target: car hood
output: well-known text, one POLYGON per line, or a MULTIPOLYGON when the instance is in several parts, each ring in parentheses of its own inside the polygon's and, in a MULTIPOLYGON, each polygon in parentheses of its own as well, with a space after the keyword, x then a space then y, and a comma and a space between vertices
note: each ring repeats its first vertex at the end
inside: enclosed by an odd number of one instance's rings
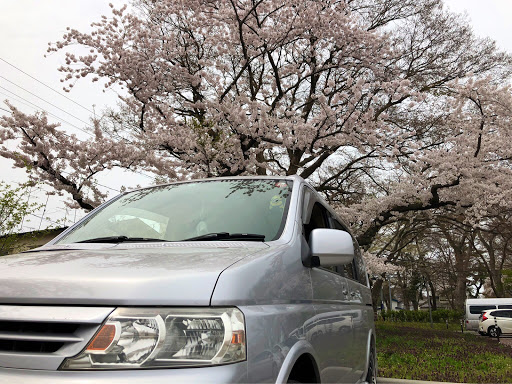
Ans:
POLYGON ((86 244, 82 250, 79 245, 61 247, 41 248, 37 251, 8 256, 0 257, 0 304, 10 304, 113 305, 203 306, 208 305, 217 280, 221 272, 234 263, 251 254, 269 248, 265 243, 249 243, 227 244, 220 242, 194 243, 171 243, 167 245, 138 245, 131 244, 107 245, 92 247, 86 244))

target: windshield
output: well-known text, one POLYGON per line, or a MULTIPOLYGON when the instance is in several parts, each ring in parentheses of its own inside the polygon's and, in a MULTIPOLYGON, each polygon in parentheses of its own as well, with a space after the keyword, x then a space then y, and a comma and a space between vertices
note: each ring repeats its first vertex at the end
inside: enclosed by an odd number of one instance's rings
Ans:
POLYGON ((141 238, 160 239, 164 241, 179 241, 218 232, 245 234, 257 234, 265 236, 264 241, 276 240, 281 235, 287 215, 292 182, 285 180, 253 179, 239 179, 235 180, 217 180, 174 184, 139 190, 123 195, 97 212, 96 211, 56 243, 73 243, 98 238, 124 236, 131 238, 141 238))

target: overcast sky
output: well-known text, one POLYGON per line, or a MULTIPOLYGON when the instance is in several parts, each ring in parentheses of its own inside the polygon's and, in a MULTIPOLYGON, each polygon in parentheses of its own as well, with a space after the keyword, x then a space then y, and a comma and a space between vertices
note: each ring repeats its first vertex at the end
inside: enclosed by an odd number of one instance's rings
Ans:
MULTIPOLYGON (((2 100, 9 99, 16 106, 28 113, 33 113, 37 109, 43 109, 60 118, 64 128, 82 138, 88 137, 76 128, 84 127, 91 114, 85 109, 99 111, 108 106, 115 106, 117 95, 112 91, 103 92, 103 88, 86 80, 77 83, 72 92, 67 94, 75 103, 61 96, 35 80, 34 78, 62 93, 61 73, 56 70, 62 63, 63 55, 57 53, 44 57, 49 41, 54 42, 60 39, 68 26, 84 31, 90 30, 90 23, 99 19, 102 14, 110 14, 109 1, 118 7, 125 2, 120 0, 0 0, 0 108, 6 108, 2 100), (30 77, 7 63, 12 64, 33 77, 30 77)), ((500 48, 512 52, 512 0, 444 0, 447 7, 454 12, 461 13, 466 12, 476 34, 482 37, 488 36, 496 40, 500 48)), ((112 197, 121 186, 148 185, 152 180, 139 175, 113 170, 101 176, 98 181, 114 190, 107 190, 112 197)), ((25 172, 12 169, 10 161, 0 158, 0 180, 8 182, 22 182, 26 180, 25 172)), ((60 219, 66 215, 61 199, 50 195, 48 206, 44 216, 50 216, 53 221, 60 219)), ((49 224, 45 219, 41 223, 38 218, 33 218, 30 224, 25 224, 23 230, 37 229, 40 224, 43 228, 49 224)), ((46 198, 40 190, 31 197, 45 202, 46 198)), ((74 221, 74 212, 67 212, 67 218, 74 221)))
POLYGON ((512 0, 445 0, 445 3, 450 10, 458 13, 462 13, 466 12, 470 20, 470 22, 476 34, 481 37, 490 37, 495 40, 500 48, 512 52, 512 0))

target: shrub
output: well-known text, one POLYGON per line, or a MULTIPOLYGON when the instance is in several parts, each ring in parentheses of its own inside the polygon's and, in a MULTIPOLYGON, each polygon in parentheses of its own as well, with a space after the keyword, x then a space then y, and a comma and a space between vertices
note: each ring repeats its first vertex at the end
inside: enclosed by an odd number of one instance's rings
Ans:
MULTIPOLYGON (((387 310, 381 312, 381 317, 385 320, 391 321, 410 322, 429 322, 430 320, 428 311, 418 310, 408 311, 410 310, 387 310)), ((449 323, 459 322, 462 317, 463 317, 464 313, 463 311, 447 309, 440 309, 432 311, 432 318, 433 322, 440 323, 444 323, 447 319, 449 323)))

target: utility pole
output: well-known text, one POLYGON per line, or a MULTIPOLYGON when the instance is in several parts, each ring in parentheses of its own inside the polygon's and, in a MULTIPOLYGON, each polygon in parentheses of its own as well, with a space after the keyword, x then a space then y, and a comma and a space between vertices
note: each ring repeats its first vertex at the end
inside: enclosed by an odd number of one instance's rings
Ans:
POLYGON ((42 223, 44 218, 44 215, 46 211, 49 198, 50 195, 48 193, 47 195, 46 204, 45 202, 43 213, 42 213, 40 222, 38 230, 42 229, 41 228, 42 223))
POLYGON ((391 275, 388 279, 389 296, 390 308, 388 309, 392 310, 392 300, 391 285, 391 281, 390 279, 391 275))
MULTIPOLYGON (((30 199, 32 190, 32 186, 30 186, 28 191, 27 202, 27 206, 29 203, 30 199)), ((19 232, 22 232, 24 221, 24 220, 26 216, 25 214, 22 218, 21 224, 20 225, 19 232)))
POLYGON ((425 278, 423 278, 427 294, 427 298, 429 310, 429 315, 431 327, 432 329, 433 327, 432 313, 431 306, 430 297, 428 288, 428 284, 426 282, 425 278))
POLYGON ((383 287, 381 284, 380 295, 380 308, 382 312, 384 309, 384 304, 383 291, 383 287))

